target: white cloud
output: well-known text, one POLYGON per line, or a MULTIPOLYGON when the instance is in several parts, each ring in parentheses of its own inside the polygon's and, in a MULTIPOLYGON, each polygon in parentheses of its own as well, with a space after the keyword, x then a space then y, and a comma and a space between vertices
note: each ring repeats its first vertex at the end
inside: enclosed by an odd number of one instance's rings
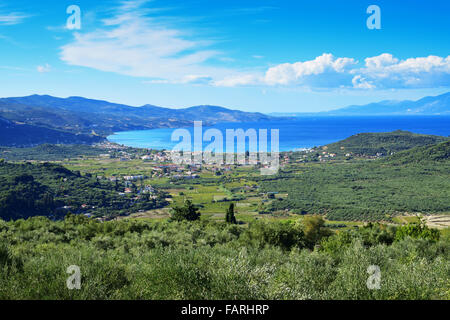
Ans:
POLYGON ((390 54, 385 53, 378 56, 365 58, 363 66, 355 58, 335 57, 330 54, 323 54, 312 60, 281 64, 271 67, 263 74, 243 74, 226 78, 222 80, 215 81, 214 84, 220 86, 240 86, 249 85, 272 86, 296 86, 320 89, 327 88, 381 89, 402 88, 417 88, 450 87, 450 56, 445 58, 436 56, 420 57, 403 60, 396 58, 390 54))
POLYGON ((352 82, 354 88, 363 89, 374 89, 375 87, 371 81, 369 81, 365 78, 360 75, 357 75, 353 77, 352 82))
MULTIPOLYGON (((366 58, 359 61, 353 57, 336 57, 329 53, 325 53, 310 60, 279 64, 268 68, 264 71, 252 71, 213 66, 212 62, 222 61, 230 65, 231 59, 223 56, 222 52, 212 49, 214 42, 197 39, 175 27, 169 27, 151 13, 158 12, 159 8, 147 9, 142 7, 149 0, 123 1, 119 7, 114 9, 111 16, 103 20, 101 28, 87 32, 83 31, 75 33, 72 41, 61 48, 61 59, 70 65, 80 66, 136 77, 146 78, 145 83, 156 83, 197 84, 229 87, 242 86, 286 86, 313 89, 352 88, 356 90, 370 90, 396 88, 425 88, 450 86, 450 56, 446 57, 431 56, 425 57, 414 57, 402 60, 388 53, 366 58)), ((252 56, 257 60, 263 56, 252 56)))
POLYGON ((446 57, 431 56, 425 57, 409 58, 405 60, 398 59, 389 54, 382 54, 382 55, 365 59, 365 67, 355 71, 355 73, 360 75, 372 83, 375 87, 380 89, 389 88, 420 88, 441 87, 450 86, 450 56, 446 57))
POLYGON ((44 64, 46 65, 40 65, 36 67, 37 71, 41 73, 45 73, 50 72, 51 68, 49 64, 44 64))
POLYGON ((344 80, 350 82, 353 77, 349 72, 352 66, 358 62, 351 58, 336 58, 330 54, 324 54, 312 60, 301 62, 281 64, 270 68, 263 74, 258 74, 244 73, 231 76, 215 81, 213 85, 231 87, 236 86, 253 85, 276 86, 274 85, 291 86, 299 86, 328 87, 341 86, 344 80))
POLYGON ((211 75, 223 75, 228 72, 224 69, 206 66, 208 60, 219 55, 220 52, 207 48, 212 44, 207 41, 188 39, 187 35, 178 29, 165 27, 155 19, 144 15, 148 12, 139 6, 147 1, 128 1, 118 8, 114 16, 103 20, 103 28, 87 33, 75 33, 74 41, 62 47, 61 59, 71 65, 82 66, 104 71, 113 72, 125 75, 140 77, 163 79, 169 83, 174 82, 186 82, 199 81, 198 76, 193 80, 191 75, 201 75, 203 81, 211 75))
POLYGON ((265 82, 270 85, 304 84, 311 82, 315 83, 317 86, 328 85, 330 81, 335 82, 336 78, 341 78, 341 76, 348 78, 347 72, 351 67, 357 63, 353 58, 336 58, 331 54, 325 54, 325 53, 313 60, 302 62, 297 62, 292 64, 286 63, 270 68, 265 75, 265 82))
POLYGON ((369 69, 376 69, 378 68, 390 66, 398 63, 398 59, 394 58, 392 54, 384 53, 378 56, 367 58, 365 60, 366 67, 369 69))
POLYGON ((239 74, 237 75, 229 76, 222 79, 216 80, 211 83, 215 86, 222 87, 232 87, 239 86, 254 85, 258 85, 263 84, 263 79, 260 77, 256 75, 252 74, 239 74))
POLYGON ((11 12, 13 13, 4 14, 0 13, 0 25, 14 25, 22 23, 25 19, 29 17, 29 15, 24 15, 26 14, 15 12, 11 12))

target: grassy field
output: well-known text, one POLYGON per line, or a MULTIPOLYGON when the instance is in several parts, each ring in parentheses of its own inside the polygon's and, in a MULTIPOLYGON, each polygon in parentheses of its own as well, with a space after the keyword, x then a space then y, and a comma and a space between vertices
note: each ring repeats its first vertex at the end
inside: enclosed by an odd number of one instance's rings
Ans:
POLYGON ((84 159, 55 162, 61 164, 71 170, 77 170, 83 173, 90 173, 93 175, 109 176, 128 175, 144 175, 149 174, 152 170, 150 169, 156 165, 139 159, 135 159, 127 161, 121 161, 117 159, 104 159, 98 158, 96 159, 84 159))

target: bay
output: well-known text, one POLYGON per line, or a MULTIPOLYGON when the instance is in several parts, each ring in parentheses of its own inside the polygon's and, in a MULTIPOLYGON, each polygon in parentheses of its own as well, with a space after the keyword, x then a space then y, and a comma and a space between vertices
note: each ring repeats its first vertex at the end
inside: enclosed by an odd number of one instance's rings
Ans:
MULTIPOLYGON (((290 151, 324 145, 347 138, 352 135, 365 132, 388 132, 396 130, 403 130, 423 134, 450 136, 450 116, 403 116, 335 117, 314 116, 263 122, 233 123, 222 123, 209 127, 203 127, 203 133, 210 128, 214 128, 220 130, 225 138, 226 129, 241 129, 245 131, 249 129, 268 129, 268 145, 270 150, 270 129, 279 129, 279 151, 290 151)), ((118 132, 108 137, 109 141, 132 147, 170 150, 179 142, 170 140, 175 128, 162 128, 160 129, 142 130, 118 132)), ((186 128, 190 132, 193 140, 193 128, 186 128)), ((207 146, 209 142, 204 142, 203 147, 207 146)))

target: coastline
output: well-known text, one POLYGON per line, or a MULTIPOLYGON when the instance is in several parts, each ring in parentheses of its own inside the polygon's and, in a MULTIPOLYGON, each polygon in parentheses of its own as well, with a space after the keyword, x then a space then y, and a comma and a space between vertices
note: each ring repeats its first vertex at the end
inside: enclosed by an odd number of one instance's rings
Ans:
MULTIPOLYGON (((414 133, 446 136, 450 136, 450 116, 409 116, 365 116, 359 117, 355 116, 325 117, 302 117, 293 119, 262 122, 221 123, 211 126, 204 126, 203 131, 212 128, 220 130, 224 136, 227 129, 253 129, 257 130, 262 129, 279 129, 279 151, 295 151, 299 149, 308 149, 333 143, 359 133, 376 132, 391 132, 397 130, 409 131, 414 133)), ((193 135, 193 127, 183 127, 181 128, 159 128, 144 130, 137 130, 116 132, 106 137, 108 141, 131 147, 153 149, 172 149, 178 142, 171 142, 171 133, 177 129, 186 129, 193 135)), ((270 139, 268 135, 268 149, 270 149, 270 139)), ((208 146, 209 142, 204 142, 204 146, 208 146)))

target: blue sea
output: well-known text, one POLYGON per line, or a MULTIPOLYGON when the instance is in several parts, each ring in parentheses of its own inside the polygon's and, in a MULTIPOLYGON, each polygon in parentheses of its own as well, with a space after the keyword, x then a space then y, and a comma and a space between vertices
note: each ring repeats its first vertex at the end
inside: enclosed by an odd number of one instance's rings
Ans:
MULTIPOLYGON (((220 130, 225 138, 226 129, 256 129, 268 129, 268 147, 270 151, 270 129, 279 129, 279 151, 286 151, 296 150, 329 144, 346 138, 357 133, 370 132, 388 132, 396 130, 403 130, 423 134, 450 136, 450 116, 386 116, 354 117, 303 117, 290 120, 279 120, 267 122, 231 123, 223 123, 208 127, 203 127, 203 134, 207 129, 214 128, 220 130)), ((108 137, 109 141, 133 147, 171 150, 179 141, 171 141, 171 136, 175 128, 163 128, 161 129, 145 130, 118 132, 108 137)), ((190 131, 193 140, 193 128, 185 128, 190 131)), ((207 146, 210 142, 204 142, 203 147, 207 146)), ((225 146, 225 139, 223 145, 225 146)))

